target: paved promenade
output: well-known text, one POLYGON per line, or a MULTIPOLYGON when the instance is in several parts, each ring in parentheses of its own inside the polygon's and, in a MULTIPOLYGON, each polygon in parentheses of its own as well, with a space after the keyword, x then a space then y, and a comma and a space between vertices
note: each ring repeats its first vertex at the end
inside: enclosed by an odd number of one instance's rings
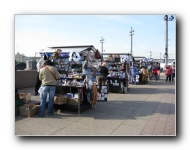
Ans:
MULTIPOLYGON (((37 115, 30 118, 19 116, 15 116, 15 135, 18 136, 32 136, 30 135, 41 136, 45 135, 52 136, 153 136, 151 135, 160 136, 176 136, 176 102, 175 85, 175 81, 171 82, 165 82, 163 73, 160 80, 156 81, 151 81, 147 84, 143 85, 130 85, 130 89, 127 94, 108 93, 108 102, 98 102, 96 106, 92 108, 77 114, 77 112, 68 111, 58 112, 52 116, 46 116, 43 118, 38 117, 37 115)), ((34 94, 34 88, 30 88, 26 89, 20 89, 19 92, 29 92, 34 94)), ((32 99, 36 100, 40 98, 32 95, 32 99)))

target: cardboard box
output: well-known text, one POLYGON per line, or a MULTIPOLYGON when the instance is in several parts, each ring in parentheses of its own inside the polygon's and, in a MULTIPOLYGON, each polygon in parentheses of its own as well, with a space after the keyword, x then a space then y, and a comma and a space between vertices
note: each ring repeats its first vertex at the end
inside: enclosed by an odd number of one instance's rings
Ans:
POLYGON ((31 101, 31 93, 19 93, 20 100, 21 99, 23 99, 23 102, 26 103, 27 103, 31 101))
POLYGON ((58 96, 54 96, 54 104, 60 104, 58 105, 63 104, 67 104, 67 96, 65 95, 60 95, 58 96))
POLYGON ((39 112, 40 105, 28 104, 26 104, 20 107, 19 108, 19 114, 23 116, 30 117, 31 117, 38 114, 39 112))
POLYGON ((78 98, 68 98, 67 100, 67 104, 70 105, 72 105, 77 106, 78 104, 78 100, 79 102, 78 98))

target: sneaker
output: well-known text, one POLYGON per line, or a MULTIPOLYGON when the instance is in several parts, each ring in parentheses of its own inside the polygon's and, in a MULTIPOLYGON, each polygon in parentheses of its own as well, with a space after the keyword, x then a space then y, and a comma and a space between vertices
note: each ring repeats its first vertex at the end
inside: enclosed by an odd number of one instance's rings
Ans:
POLYGON ((51 114, 47 114, 50 116, 55 115, 53 113, 51 114))
POLYGON ((48 113, 49 117, 50 116, 54 115, 54 113, 48 113))
POLYGON ((40 117, 44 117, 44 115, 37 115, 40 117))

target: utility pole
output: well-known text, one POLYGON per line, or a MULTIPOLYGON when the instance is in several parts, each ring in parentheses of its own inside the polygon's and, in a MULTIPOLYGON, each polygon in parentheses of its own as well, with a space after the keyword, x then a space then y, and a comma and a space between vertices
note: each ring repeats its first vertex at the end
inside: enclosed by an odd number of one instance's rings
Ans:
POLYGON ((166 22, 166 37, 165 41, 166 39, 165 50, 165 56, 164 54, 165 58, 165 64, 167 67, 168 61, 168 21, 171 21, 175 18, 172 16, 168 18, 168 15, 166 15, 165 14, 164 19, 166 22))
POLYGON ((150 59, 152 56, 152 54, 150 50, 150 59))
POLYGON ((134 34, 133 35, 134 31, 134 29, 133 31, 131 26, 131 31, 129 33, 131 34, 128 36, 131 36, 131 50, 132 62, 132 67, 133 65, 133 57, 132 44, 132 37, 134 34))
POLYGON ((104 40, 102 36, 100 42, 101 43, 102 51, 102 62, 103 60, 103 46, 104 40))

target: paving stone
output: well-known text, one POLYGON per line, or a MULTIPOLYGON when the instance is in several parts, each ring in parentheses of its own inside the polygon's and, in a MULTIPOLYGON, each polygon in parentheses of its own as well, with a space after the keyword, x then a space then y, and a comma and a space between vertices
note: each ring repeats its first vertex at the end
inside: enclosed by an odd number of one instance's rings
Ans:
MULTIPOLYGON (((34 135, 39 136, 43 135, 54 136, 152 136, 150 135, 159 136, 176 136, 176 105, 175 86, 175 82, 169 83, 164 80, 163 74, 163 80, 159 80, 155 82, 151 81, 147 84, 143 85, 130 85, 130 91, 126 94, 108 93, 108 102, 98 102, 96 106, 86 111, 80 113, 69 111, 63 110, 62 112, 58 112, 54 115, 50 117, 46 115, 43 119, 37 116, 34 116, 30 118, 19 116, 15 116, 15 136, 32 136, 34 135)), ((31 88, 19 89, 20 92, 25 92, 34 93, 34 87, 31 88)), ((39 96, 32 96, 32 101, 39 102, 39 96)))

